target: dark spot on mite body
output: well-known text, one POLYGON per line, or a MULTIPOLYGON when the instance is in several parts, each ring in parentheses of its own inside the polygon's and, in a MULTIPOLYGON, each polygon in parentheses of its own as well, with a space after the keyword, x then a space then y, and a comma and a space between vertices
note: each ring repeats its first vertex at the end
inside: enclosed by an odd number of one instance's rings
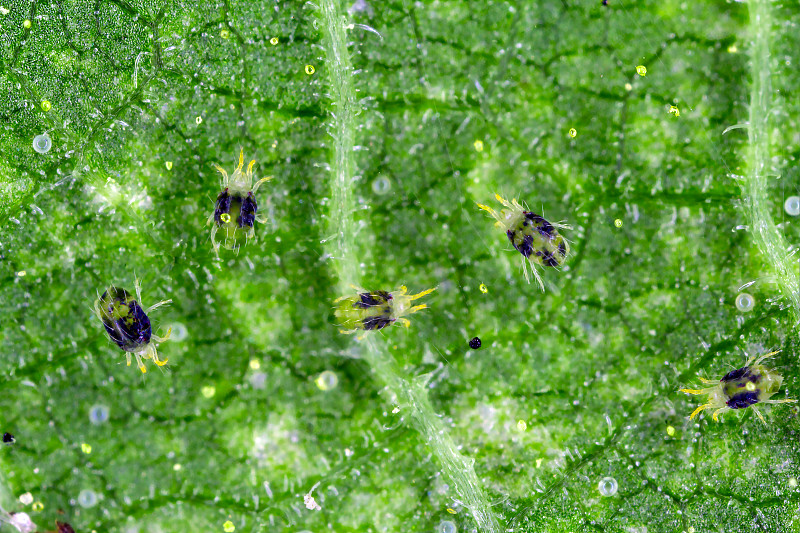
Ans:
POLYGON ((742 387, 748 382, 758 383, 761 379, 761 375, 752 371, 751 367, 743 367, 732 371, 725 375, 720 381, 724 383, 728 383, 734 381, 742 380, 742 383, 737 384, 737 386, 742 387))
POLYGON ((240 215, 238 220, 238 224, 240 228, 246 227, 251 228, 253 227, 257 210, 257 204, 252 192, 248 192, 247 196, 242 200, 241 204, 240 215))
POLYGON ((219 195, 216 201, 215 212, 214 216, 216 224, 219 226, 223 225, 224 223, 220 217, 224 214, 229 214, 230 210, 231 202, 231 197, 228 192, 227 188, 219 194, 219 195))
POLYGON ((758 398, 760 391, 757 389, 753 391, 737 393, 730 398, 726 403, 729 408, 734 409, 740 409, 748 407, 759 402, 758 398))
POLYGON ((6 431, 3 435, 3 443, 9 445, 13 444, 16 440, 14 436, 10 433, 6 431))
POLYGON ((124 289, 113 288, 111 297, 108 291, 104 292, 101 301, 105 307, 102 318, 104 326, 110 338, 122 349, 129 352, 137 350, 150 342, 152 331, 149 318, 137 301, 132 299, 124 289), (114 318, 114 312, 126 306, 128 310, 127 318, 114 318))
POLYGON ((362 323, 365 330, 378 330, 382 329, 386 327, 395 321, 387 316, 382 316, 370 317, 363 319, 362 323))
POLYGON ((550 251, 546 251, 541 254, 542 262, 545 266, 554 267, 558 266, 558 262, 550 251))
POLYGON ((360 293, 360 302, 354 302, 353 307, 365 309, 369 307, 376 306, 389 301, 392 300, 392 295, 386 291, 381 290, 373 293, 360 293), (378 299, 380 297, 382 301, 378 299))
POLYGON ((558 250, 562 257, 565 257, 567 252, 565 243, 563 241, 559 243, 559 245, 558 250))
POLYGON ((554 227, 547 220, 540 216, 532 212, 524 212, 527 219, 535 223, 539 232, 544 236, 552 239, 554 235, 554 227))
POLYGON ((521 244, 517 245, 514 241, 515 236, 516 232, 512 230, 508 230, 507 235, 514 248, 520 252, 526 258, 530 256, 533 251, 533 237, 529 235, 525 235, 521 244))
POLYGON ((737 369, 731 371, 723 377, 720 381, 724 382, 728 382, 737 380, 747 376, 750 374, 750 369, 748 366, 737 369))

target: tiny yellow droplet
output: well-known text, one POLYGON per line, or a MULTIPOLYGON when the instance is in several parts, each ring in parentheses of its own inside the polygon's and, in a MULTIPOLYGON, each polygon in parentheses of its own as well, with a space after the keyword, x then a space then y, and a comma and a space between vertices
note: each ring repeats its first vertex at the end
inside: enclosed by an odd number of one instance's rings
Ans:
POLYGON ((734 53, 738 52, 738 48, 734 43, 727 48, 727 51, 730 53, 734 53))
POLYGON ((624 86, 627 91, 631 91, 633 88, 632 84, 628 83, 626 83, 625 86, 624 86))
POLYGON ((38 512, 42 511, 44 507, 43 503, 39 501, 32 503, 32 510, 38 512))
POLYGON ((540 468, 543 461, 543 459, 539 458, 537 459, 536 460, 536 468, 540 468))
POLYGON ((27 29, 31 28, 32 24, 31 20, 27 19, 23 21, 23 27, 27 29))
POLYGON ((642 65, 639 65, 636 67, 636 71, 638 75, 643 77, 646 76, 647 72, 647 68, 646 67, 642 65))
POLYGON ((277 147, 278 143, 277 141, 273 141, 272 146, 271 144, 272 149, 275 149, 277 147))
POLYGON ((575 138, 577 135, 577 131, 575 128, 571 128, 568 133, 571 138, 575 138))
POLYGON ((457 514, 457 511, 453 510, 455 509, 449 508, 447 510, 448 513, 453 514, 457 514))
POLYGON ((677 106, 671 105, 669 109, 669 113, 676 117, 678 117, 680 116, 680 112, 677 106))
POLYGON ((222 29, 220 32, 220 37, 227 40, 230 36, 230 32, 226 29, 222 29))
POLYGON ((277 37, 273 37, 270 39, 270 43, 274 46, 278 44, 279 43, 279 39, 277 37))
POLYGON ((305 66, 305 73, 308 75, 313 75, 315 72, 315 67, 312 65, 309 64, 305 66))
POLYGON ((481 283, 479 287, 479 290, 483 293, 485 294, 488 293, 488 289, 486 285, 483 283, 481 283))
POLYGON ((620 219, 615 219, 614 223, 615 227, 620 228, 623 226, 623 221, 620 219))
POLYGON ((789 486, 793 488, 797 487, 798 485, 798 480, 794 477, 790 477, 788 481, 789 486))
POLYGON ((227 224, 228 223, 231 221, 231 218, 229 214, 227 213, 222 213, 224 214, 220 215, 220 220, 221 218, 222 222, 227 224))
POLYGON ((695 533, 695 528, 691 526, 690 526, 687 531, 687 533, 695 533))
POLYGON ((675 435, 676 431, 674 427, 670 425, 671 426, 667 426, 666 431, 668 435, 669 436, 671 437, 675 435))
POLYGON ((175 463, 173 466, 173 470, 176 471, 176 472, 181 470, 182 469, 182 465, 178 463, 175 463))
POLYGON ((251 359, 249 363, 250 368, 254 370, 258 370, 260 367, 260 361, 256 359, 251 359))
POLYGON ((476 140, 474 143, 474 147, 476 151, 481 152, 483 151, 484 147, 484 145, 482 141, 480 140, 476 140))
POLYGON ((201 390, 201 394, 206 398, 210 398, 214 396, 216 392, 216 390, 214 386, 203 386, 201 390))
POLYGON ((43 100, 41 103, 41 107, 43 111, 47 112, 51 110, 52 107, 51 102, 50 102, 47 100, 43 100))
POLYGON ((197 116, 195 120, 196 124, 198 125, 202 123, 203 121, 202 116, 197 116))
POLYGON ((82 443, 81 446, 81 450, 86 454, 90 454, 92 450, 92 446, 86 443, 82 443))
POLYGON ((525 421, 523 420, 519 420, 517 423, 517 427, 519 431, 523 431, 523 432, 527 430, 527 425, 525 421))
POLYGON ((170 170, 171 170, 173 166, 173 162, 169 161, 168 160, 165 164, 167 169, 170 170))
POLYGON ((17 276, 19 277, 23 277, 26 276, 26 271, 22 270, 22 271, 17 272, 17 276))
POLYGON ((223 530, 227 533, 231 533, 235 531, 235 525, 229 520, 223 524, 223 530))

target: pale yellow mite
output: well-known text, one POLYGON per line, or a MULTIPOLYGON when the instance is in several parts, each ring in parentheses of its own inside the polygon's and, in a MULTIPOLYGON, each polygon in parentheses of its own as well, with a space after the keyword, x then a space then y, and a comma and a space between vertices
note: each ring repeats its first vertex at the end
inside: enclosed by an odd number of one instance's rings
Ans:
POLYGON ((552 223, 525 208, 515 198, 510 202, 495 193, 495 198, 505 207, 499 213, 490 207, 482 204, 477 204, 479 208, 489 213, 496 221, 495 226, 502 228, 515 249, 520 252, 523 257, 523 270, 526 281, 531 282, 527 266, 544 292, 544 284, 537 270, 535 265, 546 267, 558 268, 564 264, 570 252, 569 242, 559 233, 558 229, 573 229, 568 225, 561 222, 552 223))
POLYGON ((690 420, 706 409, 715 409, 712 415, 713 421, 718 421, 718 416, 730 410, 743 409, 751 407, 761 421, 767 423, 755 404, 771 404, 792 403, 798 401, 794 399, 773 400, 769 399, 780 390, 783 378, 776 370, 765 367, 761 362, 779 352, 771 352, 760 357, 754 356, 749 358, 744 367, 731 371, 718 381, 710 380, 699 377, 701 382, 714 386, 701 389, 680 389, 681 392, 696 395, 708 395, 707 403, 699 406, 690 415, 690 420))
POLYGON ((142 304, 140 280, 135 279, 135 287, 136 299, 125 290, 112 285, 94 302, 94 313, 101 321, 110 339, 118 345, 126 354, 127 366, 131 366, 131 354, 136 358, 138 368, 143 373, 148 372, 143 360, 151 359, 159 366, 167 365, 167 359, 160 360, 157 349, 157 345, 168 340, 171 334, 171 327, 163 337, 153 334, 150 319, 147 314, 163 305, 170 304, 172 300, 163 300, 143 310, 142 304))
POLYGON ((413 295, 407 295, 407 287, 401 286, 399 290, 391 292, 381 290, 371 291, 353 286, 357 294, 340 297, 333 302, 336 304, 335 317, 339 320, 340 332, 350 334, 360 331, 380 330, 390 325, 399 324, 405 327, 410 327, 410 321, 403 316, 413 314, 427 308, 426 304, 414 305, 410 303, 433 292, 435 288, 429 289, 413 295))
POLYGON ((222 176, 222 189, 217 198, 215 205, 215 211, 208 217, 208 224, 212 224, 211 239, 214 252, 218 257, 220 246, 232 250, 238 250, 242 243, 246 243, 255 237, 254 222, 266 223, 266 218, 262 215, 257 214, 258 206, 255 195, 262 183, 271 180, 271 176, 260 179, 253 186, 253 168, 256 160, 251 160, 244 172, 243 148, 240 152, 238 165, 230 176, 219 164, 214 166, 222 176), (224 239, 220 242, 216 240, 218 232, 223 233, 224 239))

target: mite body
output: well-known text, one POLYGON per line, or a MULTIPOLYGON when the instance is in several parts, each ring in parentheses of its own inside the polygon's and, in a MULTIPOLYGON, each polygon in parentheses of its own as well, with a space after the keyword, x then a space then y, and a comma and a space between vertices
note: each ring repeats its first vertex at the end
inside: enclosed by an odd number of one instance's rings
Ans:
POLYGON ((147 370, 142 359, 152 359, 159 366, 165 365, 168 360, 161 360, 158 355, 156 345, 165 341, 170 337, 171 328, 164 337, 153 334, 150 320, 148 313, 161 306, 170 303, 172 300, 164 300, 144 310, 141 304, 141 288, 138 278, 135 282, 136 299, 124 289, 112 285, 95 301, 94 312, 101 321, 110 339, 126 353, 127 365, 131 365, 131 353, 135 356, 138 367, 144 374, 147 370))
POLYGON ((495 198, 506 207, 499 213, 490 207, 482 204, 477 204, 481 209, 486 211, 497 221, 496 226, 505 230, 507 237, 513 246, 523 257, 523 269, 527 282, 531 281, 527 266, 530 266, 530 270, 543 291, 544 285, 535 265, 546 267, 557 268, 564 264, 570 250, 568 241, 559 233, 559 229, 571 229, 571 226, 561 223, 551 223, 541 216, 525 209, 515 198, 509 202, 496 193, 495 198))
POLYGON ((265 219, 258 214, 258 205, 255 195, 261 184, 271 179, 271 177, 264 177, 253 185, 253 167, 256 161, 252 159, 243 173, 244 160, 243 150, 240 150, 239 164, 230 175, 218 165, 214 167, 223 175, 222 186, 223 190, 217 196, 214 213, 209 217, 209 224, 213 224, 211 235, 212 245, 217 256, 221 245, 227 249, 237 250, 241 244, 255 237, 254 225, 256 221, 264 223, 265 219), (221 243, 216 240, 218 232, 224 233, 221 243))
POLYGON ((718 421, 718 416, 727 411, 752 407, 754 411, 761 421, 765 423, 764 417, 755 404, 773 404, 797 402, 793 399, 772 400, 771 397, 778 392, 783 380, 782 376, 775 370, 762 365, 761 362, 779 352, 771 352, 757 358, 753 356, 746 362, 745 366, 730 372, 718 381, 708 380, 699 378, 704 384, 713 384, 714 386, 702 389, 679 389, 683 392, 695 395, 708 395, 707 402, 694 410, 689 417, 692 419, 705 409, 716 409, 712 415, 713 421, 718 421))
POLYGON ((432 292, 436 289, 429 289, 414 295, 408 295, 406 286, 402 286, 399 290, 392 292, 382 290, 372 291, 356 288, 357 294, 336 299, 335 317, 340 321, 338 325, 342 327, 341 332, 350 334, 359 331, 366 331, 379 330, 396 323, 408 327, 411 323, 403 316, 415 313, 428 307, 424 305, 411 305, 411 302, 432 292))

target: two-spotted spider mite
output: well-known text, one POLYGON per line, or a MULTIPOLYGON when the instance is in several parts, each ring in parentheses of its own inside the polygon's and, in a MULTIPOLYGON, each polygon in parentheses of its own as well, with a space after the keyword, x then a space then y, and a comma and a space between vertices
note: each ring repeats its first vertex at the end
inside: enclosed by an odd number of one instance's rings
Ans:
POLYGON ((477 204, 479 208, 487 212, 497 221, 495 225, 504 229, 509 240, 517 251, 523 256, 523 269, 526 280, 530 282, 527 264, 532 272, 542 291, 544 291, 544 284, 536 269, 536 264, 546 267, 559 267, 564 264, 570 250, 568 241, 559 233, 558 229, 572 229, 571 226, 561 223, 551 223, 539 215, 527 210, 514 199, 510 203, 498 194, 494 197, 506 207, 499 213, 490 207, 482 204, 477 204))
POLYGON ((708 398, 706 403, 696 408, 690 415, 690 420, 706 409, 716 409, 712 415, 713 421, 718 421, 718 416, 726 411, 751 407, 762 422, 767 423, 755 404, 775 404, 797 402, 793 399, 771 400, 772 396, 778 392, 783 380, 782 376, 775 370, 766 367, 759 363, 779 352, 772 352, 759 357, 755 356, 749 358, 744 367, 731 371, 718 381, 709 380, 699 378, 704 384, 713 384, 714 386, 702 389, 680 389, 681 392, 697 395, 707 394, 708 398))
POLYGON ((256 160, 251 160, 245 172, 242 171, 244 164, 243 150, 241 148, 238 165, 230 176, 219 164, 214 167, 222 174, 222 190, 215 201, 215 212, 208 218, 208 223, 213 225, 211 233, 211 240, 215 254, 219 254, 220 243, 215 240, 218 231, 223 232, 224 236, 221 244, 227 249, 237 251, 242 241, 246 242, 255 236, 254 221, 264 223, 266 219, 257 214, 258 207, 255 195, 261 184, 271 179, 271 177, 262 178, 253 185, 253 167, 256 160))
POLYGON ((135 286, 136 298, 125 290, 112 285, 94 302, 94 312, 101 321, 110 339, 115 343, 126 353, 127 365, 131 365, 131 353, 135 356, 138 367, 143 374, 147 372, 143 360, 151 359, 160 367, 167 363, 167 359, 161 360, 158 355, 156 344, 164 342, 170 338, 171 328, 167 332, 165 336, 161 337, 152 333, 152 328, 148 313, 163 305, 171 303, 171 300, 165 300, 157 303, 146 309, 142 308, 141 288, 139 280, 135 278, 135 286))
POLYGON ((333 301, 336 305, 334 315, 339 320, 340 332, 348 334, 363 331, 379 330, 397 322, 407 328, 410 324, 409 320, 403 317, 427 308, 426 304, 416 305, 410 305, 413 301, 433 292, 435 288, 429 289, 413 295, 407 295, 407 287, 401 286, 399 290, 391 292, 381 290, 369 291, 356 287, 352 287, 358 292, 354 295, 341 297, 333 301))

